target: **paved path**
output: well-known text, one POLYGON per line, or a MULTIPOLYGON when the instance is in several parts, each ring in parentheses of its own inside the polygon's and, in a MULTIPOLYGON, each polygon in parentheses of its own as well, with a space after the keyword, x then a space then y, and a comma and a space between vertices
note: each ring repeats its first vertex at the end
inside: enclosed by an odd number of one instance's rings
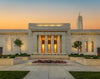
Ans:
POLYGON ((52 65, 52 67, 48 66, 42 67, 44 66, 38 68, 34 68, 36 69, 32 71, 23 79, 74 79, 70 73, 66 70, 62 68, 57 67, 53 67, 52 65))
POLYGON ((12 66, 0 66, 0 71, 17 71, 15 70, 20 71, 30 71, 30 73, 24 78, 27 79, 73 79, 73 78, 69 73, 68 71, 99 71, 100 73, 100 66, 85 66, 80 64, 73 61, 68 60, 68 62, 72 65, 70 66, 47 66, 49 65, 39 66, 27 65, 24 63, 12 66))

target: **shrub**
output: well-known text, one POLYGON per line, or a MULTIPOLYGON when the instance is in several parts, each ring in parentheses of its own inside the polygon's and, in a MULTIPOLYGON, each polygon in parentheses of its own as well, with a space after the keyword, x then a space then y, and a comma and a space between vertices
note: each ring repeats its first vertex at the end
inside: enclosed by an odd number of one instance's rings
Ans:
POLYGON ((9 56, 7 55, 2 55, 1 58, 7 58, 9 56))
POLYGON ((11 56, 8 57, 10 58, 15 58, 15 55, 11 55, 11 56))
POLYGON ((87 55, 79 54, 81 55, 75 54, 71 54, 68 56, 75 57, 83 57, 87 59, 100 59, 100 56, 92 55, 87 55))
POLYGON ((19 56, 18 52, 16 55, 15 53, 15 56, 19 56))
POLYGON ((31 56, 29 54, 25 53, 21 54, 18 56, 31 56))

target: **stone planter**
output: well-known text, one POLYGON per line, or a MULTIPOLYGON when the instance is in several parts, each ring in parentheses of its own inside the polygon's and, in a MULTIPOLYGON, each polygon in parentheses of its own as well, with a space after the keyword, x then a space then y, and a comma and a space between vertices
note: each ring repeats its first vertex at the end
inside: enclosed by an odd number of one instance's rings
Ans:
POLYGON ((95 66, 100 66, 100 59, 83 59, 84 63, 82 64, 86 65, 95 66))
POLYGON ((100 66, 100 59, 86 59, 82 57, 70 57, 70 59, 79 63, 83 65, 94 66, 100 66))
POLYGON ((29 59, 29 57, 19 57, 21 56, 15 58, 20 58, 24 61, 30 60, 29 59))
POLYGON ((1 58, 0 61, 0 66, 5 66, 18 64, 22 62, 22 59, 21 58, 17 59, 18 58, 12 59, 14 58, 1 58))
POLYGON ((70 60, 76 61, 80 58, 84 58, 82 57, 70 57, 70 60))

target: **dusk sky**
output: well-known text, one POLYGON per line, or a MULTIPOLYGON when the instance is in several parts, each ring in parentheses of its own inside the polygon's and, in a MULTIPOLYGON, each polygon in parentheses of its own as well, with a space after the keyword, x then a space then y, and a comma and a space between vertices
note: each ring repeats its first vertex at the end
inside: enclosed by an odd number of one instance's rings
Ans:
POLYGON ((78 14, 80 12, 83 17, 84 29, 100 29, 100 0, 0 0, 0 29, 27 29, 28 27, 28 23, 71 23, 71 28, 74 29, 76 28, 76 26, 78 14))

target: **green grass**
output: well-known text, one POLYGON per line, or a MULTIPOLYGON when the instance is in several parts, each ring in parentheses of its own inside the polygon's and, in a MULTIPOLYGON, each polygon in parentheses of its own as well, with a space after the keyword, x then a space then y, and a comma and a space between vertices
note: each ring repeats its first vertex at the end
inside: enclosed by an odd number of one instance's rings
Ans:
POLYGON ((75 79, 100 79, 100 72, 90 72, 78 71, 70 71, 70 72, 73 76, 75 79))
POLYGON ((29 71, 0 71, 0 79, 22 79, 26 76, 24 75, 27 75, 29 71))

